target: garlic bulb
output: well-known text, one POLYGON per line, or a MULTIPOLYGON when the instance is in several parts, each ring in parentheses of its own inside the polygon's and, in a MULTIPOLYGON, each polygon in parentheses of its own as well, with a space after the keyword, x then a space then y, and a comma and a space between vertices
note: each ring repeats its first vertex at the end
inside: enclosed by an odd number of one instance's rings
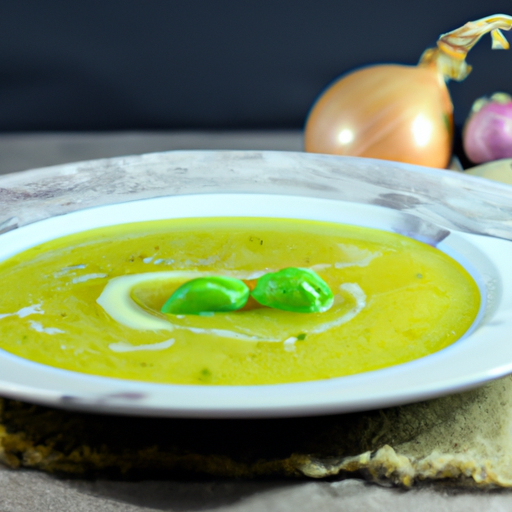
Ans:
POLYGON ((470 175, 477 176, 496 181, 507 184, 512 185, 512 159, 508 158, 509 159, 503 159, 490 162, 468 169, 465 173, 470 175))

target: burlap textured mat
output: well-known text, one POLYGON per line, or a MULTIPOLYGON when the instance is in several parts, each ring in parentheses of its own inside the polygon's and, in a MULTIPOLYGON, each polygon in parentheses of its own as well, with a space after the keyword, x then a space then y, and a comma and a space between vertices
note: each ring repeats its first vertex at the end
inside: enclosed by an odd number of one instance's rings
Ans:
POLYGON ((409 486, 420 480, 449 479, 462 486, 512 486, 512 377, 506 377, 475 390, 422 403, 370 412, 333 416, 263 420, 193 420, 115 417, 69 412, 3 399, 0 417, 2 426, 0 460, 14 468, 22 466, 60 473, 82 475, 104 474, 153 477, 159 474, 197 474, 236 477, 281 476, 322 478, 334 475, 348 476, 352 474, 381 482, 409 486))

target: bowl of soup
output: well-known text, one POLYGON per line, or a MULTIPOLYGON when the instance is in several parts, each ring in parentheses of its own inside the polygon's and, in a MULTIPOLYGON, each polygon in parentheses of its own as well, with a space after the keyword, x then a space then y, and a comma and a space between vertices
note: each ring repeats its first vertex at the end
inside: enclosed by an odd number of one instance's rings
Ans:
POLYGON ((461 390, 508 373, 512 367, 512 351, 508 342, 508 312, 512 275, 506 262, 512 236, 507 219, 509 188, 445 171, 372 160, 277 152, 188 152, 162 153, 79 163, 4 176, 0 181, 0 271, 0 391, 3 395, 57 406, 87 410, 148 415, 212 417, 254 417, 341 412, 397 404, 461 390), (288 267, 314 272, 332 291, 333 300, 326 311, 306 313, 259 306, 230 311, 206 311, 199 314, 163 314, 162 305, 186 282, 215 275, 252 283, 288 267))

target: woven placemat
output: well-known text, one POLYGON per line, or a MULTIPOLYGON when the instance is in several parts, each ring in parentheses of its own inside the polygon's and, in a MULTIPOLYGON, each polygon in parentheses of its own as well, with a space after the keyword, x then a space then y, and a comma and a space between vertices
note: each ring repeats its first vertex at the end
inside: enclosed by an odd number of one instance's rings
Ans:
POLYGON ((165 474, 184 475, 196 474, 243 478, 278 476, 322 478, 355 474, 382 483, 392 483, 408 487, 420 480, 450 479, 463 486, 512 486, 512 447, 510 433, 512 429, 512 377, 506 377, 472 391, 415 404, 362 413, 318 417, 254 420, 206 420, 147 418, 97 415, 59 410, 6 399, 1 401, 1 445, 0 460, 13 468, 28 467, 52 472, 85 476, 109 475, 131 477, 153 477, 165 474))

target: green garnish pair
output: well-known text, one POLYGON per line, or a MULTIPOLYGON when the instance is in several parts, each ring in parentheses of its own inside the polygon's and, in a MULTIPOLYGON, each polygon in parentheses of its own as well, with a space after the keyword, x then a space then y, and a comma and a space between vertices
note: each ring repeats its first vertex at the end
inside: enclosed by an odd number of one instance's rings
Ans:
POLYGON ((235 278, 219 276, 204 277, 191 280, 185 283, 176 290, 161 308, 161 312, 171 314, 202 314, 212 312, 226 312, 238 310, 245 306, 250 296, 260 304, 271 308, 300 313, 315 313, 327 311, 332 305, 334 298, 329 286, 312 270, 301 268, 289 267, 273 273, 265 274, 257 280, 256 285, 252 291, 244 281, 235 278))

